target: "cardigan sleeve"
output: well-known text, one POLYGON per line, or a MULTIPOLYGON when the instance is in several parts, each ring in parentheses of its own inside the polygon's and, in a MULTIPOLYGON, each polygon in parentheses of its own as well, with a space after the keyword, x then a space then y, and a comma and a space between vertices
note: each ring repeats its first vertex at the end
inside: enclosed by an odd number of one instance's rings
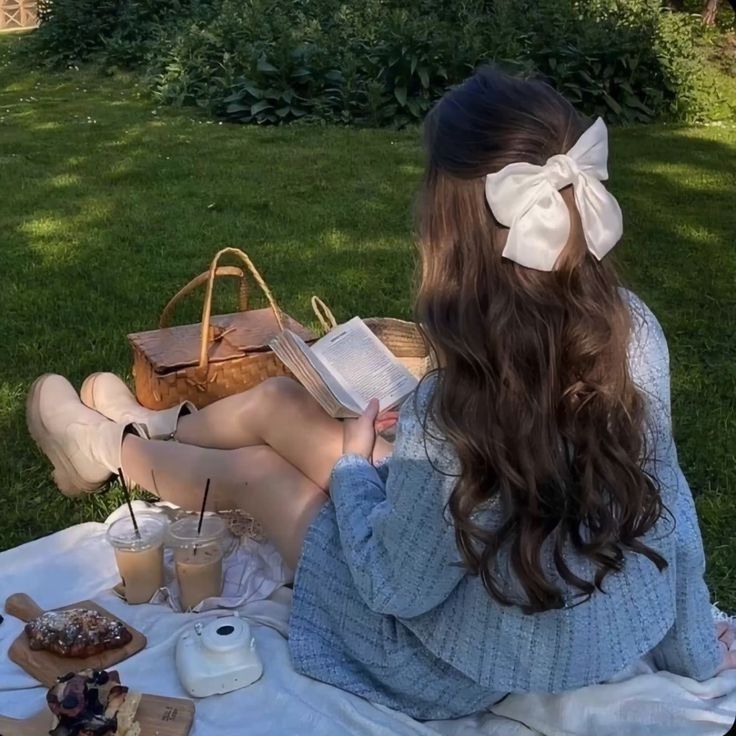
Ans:
POLYGON ((389 463, 387 480, 385 486, 376 470, 366 459, 356 455, 344 455, 333 468, 330 491, 335 510, 342 548, 357 589, 367 606, 375 612, 408 619, 426 612, 441 604, 465 575, 457 550, 453 525, 445 519, 445 505, 457 479, 454 456, 445 443, 430 439, 424 432, 421 415, 426 409, 428 393, 426 383, 419 387, 417 397, 409 397, 402 408, 398 424, 396 444, 389 463))
POLYGON ((693 500, 685 479, 677 467, 680 484, 675 508, 670 510, 676 515, 676 530, 675 560, 669 562, 676 567, 675 607, 676 611, 674 624, 653 652, 657 668, 703 681, 713 676, 720 662, 721 655, 717 643, 709 592, 704 580, 705 562, 701 538, 693 500))
POLYGON ((655 662, 660 669, 701 680, 712 677, 720 661, 709 592, 704 579, 705 557, 693 496, 679 464, 672 432, 669 359, 667 343, 660 324, 648 308, 633 295, 629 295, 634 323, 632 347, 630 357, 632 377, 645 397, 648 421, 646 470, 658 483, 669 513, 674 517, 674 559, 667 560, 674 569, 675 621, 665 637, 653 651, 655 662))

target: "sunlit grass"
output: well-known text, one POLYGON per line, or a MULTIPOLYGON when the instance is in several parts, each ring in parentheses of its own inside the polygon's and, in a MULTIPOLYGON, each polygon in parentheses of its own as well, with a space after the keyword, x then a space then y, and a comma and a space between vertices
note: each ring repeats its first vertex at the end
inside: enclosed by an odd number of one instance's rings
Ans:
MULTIPOLYGON (((252 255, 284 308, 302 321, 310 321, 309 296, 319 293, 340 317, 382 315, 409 317, 413 261, 412 208, 423 160, 417 132, 350 130, 327 127, 264 129, 220 125, 193 112, 160 109, 140 94, 132 80, 71 71, 56 75, 22 68, 8 61, 8 47, 19 40, 0 37, 0 490, 3 500, 1 549, 80 521, 99 519, 121 499, 114 493, 80 502, 64 500, 49 482, 47 465, 32 446, 24 424, 24 397, 31 380, 44 371, 60 372, 78 384, 92 370, 130 371, 127 332, 154 326, 165 302, 184 282, 205 268, 213 252, 222 245, 240 245, 252 255)), ((626 213, 626 238, 617 255, 629 284, 652 306, 666 329, 672 356, 675 430, 682 464, 697 496, 709 561, 709 578, 720 604, 736 610, 736 246, 736 128, 728 124, 701 128, 658 126, 612 131, 611 187, 626 213)), ((180 321, 195 321, 199 305, 191 303, 176 315, 180 321)), ((235 303, 226 286, 219 305, 226 310, 235 303)))

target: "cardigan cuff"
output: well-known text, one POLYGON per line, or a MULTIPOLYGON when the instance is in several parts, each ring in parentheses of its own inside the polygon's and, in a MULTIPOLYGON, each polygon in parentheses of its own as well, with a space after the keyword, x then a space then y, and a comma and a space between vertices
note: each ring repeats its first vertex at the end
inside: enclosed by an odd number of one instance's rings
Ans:
POLYGON ((333 467, 330 478, 330 494, 334 501, 336 495, 340 495, 340 491, 344 487, 353 489, 363 481, 368 481, 370 486, 383 486, 382 482, 375 468, 368 459, 358 454, 352 453, 341 456, 333 467))
POLYGON ((334 465, 331 474, 331 480, 345 472, 354 469, 369 470, 375 470, 370 461, 360 454, 354 453, 349 453, 341 456, 334 465))

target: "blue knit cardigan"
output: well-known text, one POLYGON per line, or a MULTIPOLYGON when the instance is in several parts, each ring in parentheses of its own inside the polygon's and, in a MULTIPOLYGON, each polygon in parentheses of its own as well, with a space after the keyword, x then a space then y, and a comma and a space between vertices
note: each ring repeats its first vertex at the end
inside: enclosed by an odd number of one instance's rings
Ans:
MULTIPOLYGON (((624 571, 606 577, 603 588, 584 603, 557 575, 548 546, 541 551, 549 577, 568 593, 566 607, 530 615, 515 606, 503 606, 489 596, 478 577, 469 575, 461 564, 445 505, 456 480, 458 461, 450 444, 423 432, 423 422, 433 385, 424 383, 416 400, 407 400, 401 412, 395 449, 386 469, 377 469, 360 456, 348 455, 338 461, 331 476, 331 500, 310 529, 295 583, 295 601, 291 627, 292 655, 300 671, 421 717, 457 715, 479 705, 477 694, 464 703, 460 694, 434 709, 414 707, 411 687, 424 688, 430 671, 406 665, 402 674, 378 675, 372 665, 381 646, 383 656, 394 656, 376 642, 386 622, 405 631, 394 646, 419 648, 419 654, 449 666, 463 684, 470 682, 489 695, 490 702, 510 692, 556 692, 605 681, 651 650, 660 668, 699 679, 712 676, 719 660, 708 591, 704 582, 704 554, 692 496, 678 463, 671 427, 668 350, 659 322, 639 299, 627 293, 634 324, 629 350, 630 373, 647 402, 647 471, 657 479, 668 511, 644 540, 670 563, 662 573, 645 557, 627 552, 624 571), (336 533, 314 540, 332 524, 336 533), (343 577, 336 571, 340 565, 350 571, 343 577), (391 681, 383 688, 380 679, 391 681)), ((595 572, 590 563, 568 547, 565 561, 578 576, 591 580, 595 572)), ((512 595, 518 591, 504 554, 499 555, 497 570, 512 595)), ((492 502, 478 513, 489 526, 500 523, 502 510, 492 502)))

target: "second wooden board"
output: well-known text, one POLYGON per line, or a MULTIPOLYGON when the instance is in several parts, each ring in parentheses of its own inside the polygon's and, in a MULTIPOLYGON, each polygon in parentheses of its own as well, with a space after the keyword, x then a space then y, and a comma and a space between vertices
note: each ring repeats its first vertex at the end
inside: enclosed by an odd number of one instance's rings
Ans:
MULTIPOLYGON (((196 713, 194 704, 191 700, 143 694, 135 719, 141 726, 141 736, 188 736, 196 713)), ((5 736, 42 736, 48 733, 52 723, 52 714, 47 708, 29 719, 16 719, 0 716, 0 735, 5 736)))

